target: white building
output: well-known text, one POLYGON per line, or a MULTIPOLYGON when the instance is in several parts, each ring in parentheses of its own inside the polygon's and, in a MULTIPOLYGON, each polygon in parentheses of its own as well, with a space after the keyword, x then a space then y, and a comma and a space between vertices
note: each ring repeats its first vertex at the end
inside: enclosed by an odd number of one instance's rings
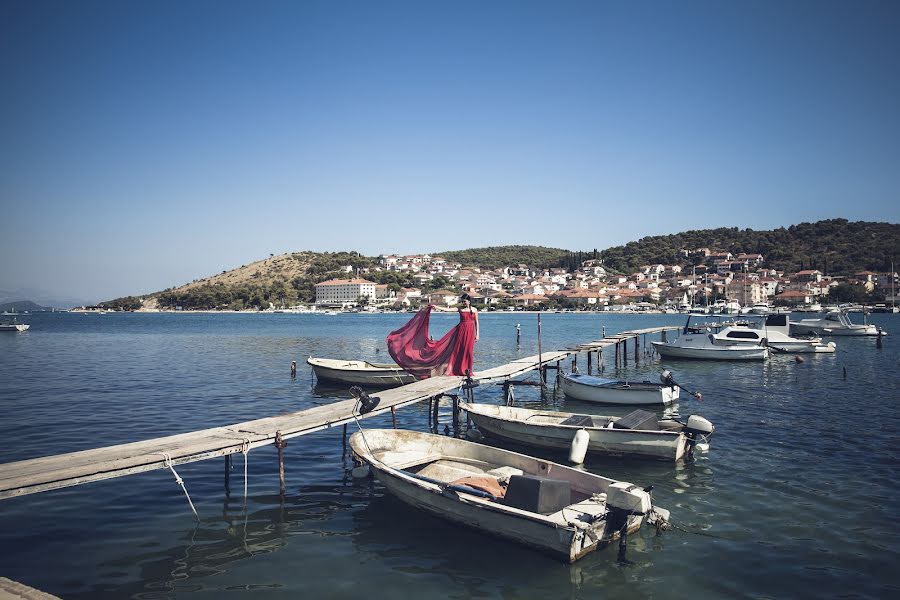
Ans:
POLYGON ((332 279, 315 285, 316 299, 316 305, 324 305, 339 306, 356 303, 359 297, 364 296, 372 300, 376 300, 376 286, 375 282, 363 279, 332 279))

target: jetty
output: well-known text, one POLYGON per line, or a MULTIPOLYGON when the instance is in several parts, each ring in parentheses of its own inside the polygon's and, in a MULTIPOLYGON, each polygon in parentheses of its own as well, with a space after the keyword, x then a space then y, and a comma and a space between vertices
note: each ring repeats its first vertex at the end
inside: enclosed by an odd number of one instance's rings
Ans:
MULTIPOLYGON (((14 462, 0 465, 0 499, 15 497, 160 469, 170 469, 178 483, 185 487, 174 467, 181 464, 226 456, 226 486, 232 455, 244 454, 246 494, 246 462, 249 451, 262 446, 274 445, 278 448, 283 491, 284 485, 282 450, 287 439, 340 426, 345 426, 356 419, 384 414, 415 403, 429 399, 436 414, 440 398, 456 389, 471 395, 473 386, 480 384, 501 383, 507 384, 514 378, 538 369, 544 381, 547 368, 559 370, 561 361, 581 353, 598 353, 598 366, 604 349, 615 345, 617 365, 620 355, 624 356, 627 341, 634 340, 636 358, 642 336, 680 329, 676 325, 624 332, 578 346, 519 359, 497 367, 474 373, 470 383, 465 377, 439 376, 378 392, 379 403, 371 412, 361 415, 356 412, 357 399, 344 400, 310 408, 289 414, 136 442, 14 462)), ((459 394, 453 396, 455 409, 459 394)))

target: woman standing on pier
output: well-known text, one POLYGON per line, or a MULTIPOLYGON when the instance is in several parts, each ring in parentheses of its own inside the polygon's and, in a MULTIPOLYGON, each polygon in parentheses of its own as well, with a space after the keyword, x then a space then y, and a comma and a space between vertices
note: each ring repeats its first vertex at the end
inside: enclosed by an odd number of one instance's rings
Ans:
POLYGON ((397 364, 420 379, 441 375, 464 376, 472 374, 474 346, 480 335, 477 309, 471 306, 471 299, 468 294, 462 294, 457 310, 460 318, 459 323, 439 340, 431 340, 428 333, 428 327, 431 310, 453 313, 454 309, 438 307, 430 304, 421 310, 405 325, 388 336, 387 344, 390 355, 397 364))

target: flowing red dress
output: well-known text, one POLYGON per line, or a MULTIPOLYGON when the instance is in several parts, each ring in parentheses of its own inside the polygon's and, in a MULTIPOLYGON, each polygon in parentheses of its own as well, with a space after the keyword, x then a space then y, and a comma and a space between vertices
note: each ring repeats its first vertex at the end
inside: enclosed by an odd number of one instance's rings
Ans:
POLYGON ((418 312, 407 324, 387 336, 387 344, 390 355, 398 365, 420 379, 441 375, 462 376, 472 372, 475 337, 475 312, 464 310, 459 312, 460 322, 439 340, 435 341, 429 338, 428 328, 432 306, 429 305, 418 312))

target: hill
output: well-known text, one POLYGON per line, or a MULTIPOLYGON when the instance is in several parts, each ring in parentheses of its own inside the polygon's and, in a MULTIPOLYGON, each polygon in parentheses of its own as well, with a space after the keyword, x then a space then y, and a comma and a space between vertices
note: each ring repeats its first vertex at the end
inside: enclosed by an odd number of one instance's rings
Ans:
POLYGON ((50 310, 50 308, 42 306, 30 300, 19 300, 8 302, 0 303, 0 311, 5 312, 33 312, 50 310))
POLYGON ((751 229, 725 228, 689 231, 671 235, 646 237, 624 245, 606 249, 600 253, 606 267, 630 273, 642 265, 653 264, 690 264, 680 251, 704 247, 734 253, 759 253, 765 257, 765 266, 791 272, 806 269, 817 269, 826 274, 843 275, 864 271, 889 271, 892 259, 900 259, 900 225, 875 222, 850 222, 845 219, 833 219, 812 223, 803 223, 769 231, 756 231, 751 229))

